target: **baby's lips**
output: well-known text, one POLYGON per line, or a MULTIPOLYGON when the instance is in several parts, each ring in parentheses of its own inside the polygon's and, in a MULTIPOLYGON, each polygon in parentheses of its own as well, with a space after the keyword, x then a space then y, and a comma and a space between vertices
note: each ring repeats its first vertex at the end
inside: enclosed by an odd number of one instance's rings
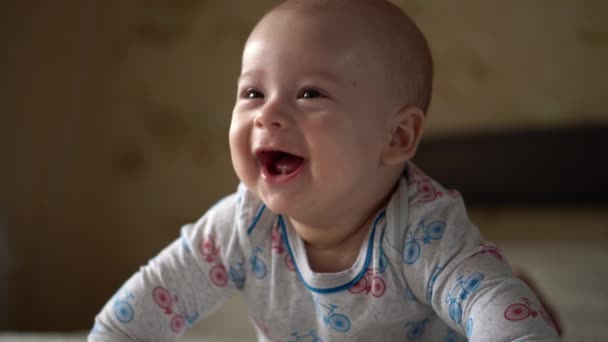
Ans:
POLYGON ((269 144, 258 147, 253 150, 253 154, 258 161, 267 165, 272 162, 277 160, 278 156, 283 155, 281 154, 290 155, 298 158, 305 159, 302 155, 293 150, 294 149, 280 147, 276 145, 271 145, 269 144))

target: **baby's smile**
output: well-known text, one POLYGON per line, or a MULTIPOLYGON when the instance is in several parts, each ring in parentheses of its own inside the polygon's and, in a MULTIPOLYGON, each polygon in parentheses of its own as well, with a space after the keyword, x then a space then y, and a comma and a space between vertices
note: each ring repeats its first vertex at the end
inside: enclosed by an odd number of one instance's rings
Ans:
POLYGON ((304 163, 304 158, 284 151, 276 150, 262 150, 255 153, 262 171, 262 175, 263 179, 272 184, 281 184, 289 181, 299 174, 303 167, 304 163))

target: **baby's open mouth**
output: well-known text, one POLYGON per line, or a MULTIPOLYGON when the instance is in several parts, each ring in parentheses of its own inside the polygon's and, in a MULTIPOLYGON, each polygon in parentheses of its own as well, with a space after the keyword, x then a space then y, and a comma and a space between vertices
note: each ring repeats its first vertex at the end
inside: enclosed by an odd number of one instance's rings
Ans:
POLYGON ((304 158, 282 151, 261 151, 256 154, 261 163, 262 166, 267 173, 272 176, 278 176, 291 174, 300 168, 304 161, 304 158))

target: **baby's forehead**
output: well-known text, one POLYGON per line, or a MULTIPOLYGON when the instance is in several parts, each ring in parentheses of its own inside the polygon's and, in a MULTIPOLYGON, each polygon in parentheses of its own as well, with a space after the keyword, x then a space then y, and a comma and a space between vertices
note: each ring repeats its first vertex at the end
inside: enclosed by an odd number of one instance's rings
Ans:
MULTIPOLYGON (((424 39, 417 27, 409 17, 398 7, 384 0, 290 0, 282 3, 267 14, 262 21, 270 21, 270 26, 281 24, 283 29, 293 32, 294 38, 305 39, 306 37, 297 37, 298 32, 302 35, 314 35, 318 39, 339 39, 343 41, 362 42, 367 43, 367 48, 376 52, 378 59, 382 52, 402 54, 406 54, 405 48, 415 53, 414 50, 426 46, 414 43, 424 39), (297 31, 293 28, 297 22, 303 30, 297 31), (265 20, 273 18, 278 20, 265 20)), ((279 28, 269 29, 270 33, 279 28)))
POLYGON ((383 0, 293 0, 284 2, 269 12, 266 16, 275 15, 287 17, 290 19, 300 19, 304 18, 313 19, 308 21, 311 25, 320 24, 331 24, 337 27, 345 27, 354 32, 366 31, 367 32, 374 32, 380 30, 385 27, 394 26, 394 22, 399 16, 402 12, 399 8, 383 0))
MULTIPOLYGON (((387 8, 377 5, 385 2, 380 0, 323 0, 311 1, 294 0, 285 2, 267 14, 261 21, 253 32, 251 36, 266 38, 275 38, 279 32, 288 32, 289 39, 306 43, 312 40, 331 43, 325 45, 319 44, 318 48, 329 49, 343 49, 345 45, 352 47, 363 47, 366 51, 374 54, 375 58, 383 58, 382 53, 388 52, 393 53, 404 44, 395 43, 395 39, 407 40, 395 19, 394 9, 400 13, 400 9, 387 8)), ((309 45, 314 48, 314 44, 309 45)))
MULTIPOLYGON (((384 0, 288 0, 271 10, 260 22, 252 34, 253 36, 262 27, 265 34, 272 36, 280 30, 288 32, 289 39, 305 41, 313 39, 317 39, 335 43, 316 46, 325 49, 341 49, 347 46, 359 48, 354 50, 361 61, 373 59, 381 62, 378 68, 382 74, 389 73, 390 83, 396 82, 404 98, 414 98, 414 102, 425 110, 429 103, 432 81, 432 58, 425 38, 415 23, 398 7, 384 0)), ((310 44, 314 48, 316 44, 310 44)))

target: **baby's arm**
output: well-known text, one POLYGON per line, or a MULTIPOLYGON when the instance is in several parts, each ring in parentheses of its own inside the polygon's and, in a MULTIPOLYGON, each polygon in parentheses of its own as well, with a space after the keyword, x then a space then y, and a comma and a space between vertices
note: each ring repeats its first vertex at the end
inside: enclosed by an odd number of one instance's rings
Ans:
MULTIPOLYGON (((479 232, 475 226, 469 222, 463 205, 460 199, 447 199, 428 207, 413 211, 411 227, 421 226, 428 230, 436 226, 435 231, 428 232, 429 240, 417 242, 424 248, 418 260, 404 266, 405 275, 416 296, 424 300, 432 306, 436 314, 450 326, 473 341, 532 341, 536 340, 551 341, 559 341, 555 324, 534 293, 528 286, 513 274, 510 267, 496 248, 491 245, 482 244, 479 232)), ((407 241, 403 253, 407 254, 408 248, 407 241)))
POLYGON ((512 273, 508 265, 495 254, 480 251, 460 261, 455 261, 455 267, 448 266, 439 274, 433 287, 432 306, 439 316, 449 324, 463 333, 472 341, 511 341, 523 339, 527 341, 541 340, 558 341, 559 339, 554 321, 542 305, 535 293, 523 282, 512 273))
POLYGON ((175 341, 183 334, 184 330, 211 313, 226 300, 235 288, 241 288, 245 282, 244 273, 235 268, 231 269, 229 265, 235 265, 244 258, 236 226, 238 207, 237 195, 233 195, 221 201, 195 224, 183 226, 181 233, 181 238, 175 241, 130 278, 110 300, 96 318, 95 325, 89 336, 89 341, 175 341))
POLYGON ((550 317, 552 318, 559 336, 563 336, 563 324, 558 313, 553 305, 543 292, 542 290, 529 274, 526 272, 524 268, 511 265, 514 275, 524 282, 537 296, 540 302, 540 303, 549 314, 550 317))

